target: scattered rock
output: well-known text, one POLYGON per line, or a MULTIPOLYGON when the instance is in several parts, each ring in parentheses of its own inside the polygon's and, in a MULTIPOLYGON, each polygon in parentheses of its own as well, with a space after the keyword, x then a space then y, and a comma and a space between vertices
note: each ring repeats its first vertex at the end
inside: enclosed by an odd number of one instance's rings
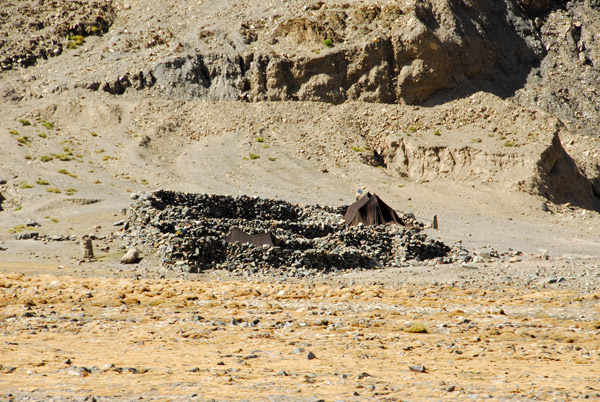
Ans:
POLYGON ((94 257, 93 249, 92 240, 89 236, 83 236, 81 239, 80 244, 81 248, 82 260, 86 260, 93 259, 94 257))
POLYGON ((409 366, 409 370, 415 372, 421 373, 425 373, 426 372, 426 368, 424 366, 420 365, 411 365, 413 366, 409 366))
POLYGON ((307 354, 307 358, 308 360, 312 360, 316 358, 316 356, 313 352, 309 351, 307 354))
POLYGON ((132 248, 127 251, 127 252, 121 259, 121 263, 126 264, 130 264, 138 262, 140 257, 139 256, 139 250, 136 248, 132 248))

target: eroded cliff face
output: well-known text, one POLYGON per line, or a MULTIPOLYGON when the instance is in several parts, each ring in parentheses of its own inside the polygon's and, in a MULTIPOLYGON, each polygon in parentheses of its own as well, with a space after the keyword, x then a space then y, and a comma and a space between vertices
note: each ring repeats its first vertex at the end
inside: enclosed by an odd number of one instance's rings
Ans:
POLYGON ((243 24, 240 29, 244 44, 233 52, 193 52, 158 62, 145 72, 127 71, 115 81, 90 86, 121 94, 128 86, 139 88, 156 86, 162 93, 175 98, 240 99, 252 101, 271 100, 303 100, 339 103, 349 100, 389 103, 421 103, 441 91, 455 89, 464 94, 482 88, 506 97, 522 86, 529 72, 543 57, 544 51, 531 21, 514 1, 466 1, 445 0, 436 2, 418 1, 403 8, 397 5, 338 5, 322 6, 299 17, 283 18, 270 24, 261 19, 243 24), (323 46, 325 40, 331 41, 331 47, 323 46), (139 76, 152 78, 143 81, 139 76))

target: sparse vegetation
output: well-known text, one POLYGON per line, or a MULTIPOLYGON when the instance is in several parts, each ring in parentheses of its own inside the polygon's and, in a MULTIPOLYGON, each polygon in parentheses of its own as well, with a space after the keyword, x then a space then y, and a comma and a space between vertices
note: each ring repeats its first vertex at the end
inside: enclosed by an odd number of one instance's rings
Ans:
POLYGON ((19 205, 15 207, 15 211, 20 211, 22 209, 22 205, 19 205))
POLYGON ((27 160, 29 160, 33 159, 31 155, 25 155, 25 157, 23 157, 27 160))
POLYGON ((65 193, 68 195, 72 195, 78 191, 74 188, 69 188, 65 190, 65 193))
POLYGON ((12 135, 19 135, 19 132, 18 131, 13 129, 14 130, 10 130, 9 133, 12 135))
POLYGON ((254 160, 259 159, 260 157, 259 155, 252 153, 249 154, 249 159, 254 160))
POLYGON ((441 134, 439 130, 435 130, 434 133, 435 136, 441 136, 441 134))
POLYGON ((46 121, 42 121, 41 124, 44 127, 49 130, 54 128, 54 124, 52 122, 46 121))
POLYGON ((414 126, 410 126, 412 127, 409 127, 409 131, 414 132, 418 131, 416 130, 418 129, 414 126))
POLYGON ((53 193, 60 194, 61 192, 62 191, 58 188, 54 187, 50 187, 49 189, 48 187, 46 191, 49 193, 53 193))
POLYGON ((52 156, 48 155, 42 155, 40 158, 41 161, 44 162, 48 162, 53 160, 54 158, 52 156))
POLYGON ((271 161, 276 161, 276 158, 274 157, 268 157, 268 160, 271 161))
POLYGON ((270 145, 266 144, 265 144, 261 147, 265 149, 271 148, 270 147, 270 145))
POLYGON ((28 136, 22 136, 24 137, 19 137, 17 138, 17 142, 24 145, 29 145, 30 140, 28 136))
POLYGON ((95 132, 91 132, 90 134, 92 137, 96 137, 99 135, 95 132))
POLYGON ((44 139, 47 138, 47 134, 45 133, 39 133, 37 134, 38 136, 39 137, 44 139))
POLYGON ((365 150, 365 149, 360 147, 354 146, 352 148, 353 151, 358 152, 364 152, 365 150))
POLYGON ((75 49, 79 46, 83 44, 85 41, 84 37, 80 35, 72 35, 69 37, 69 41, 67 45, 67 48, 71 49, 75 49))
POLYGON ((23 181, 23 182, 20 183, 19 186, 20 189, 25 189, 34 188, 34 186, 33 185, 23 181))
POLYGON ((41 185, 48 185, 51 184, 47 181, 40 178, 39 177, 36 181, 36 184, 41 185))
POLYGON ((327 47, 331 47, 330 48, 334 46, 334 44, 332 40, 328 38, 323 40, 323 45, 327 47))
POLYGON ((51 222, 56 223, 57 223, 60 221, 56 218, 51 218, 51 222))
POLYGON ((18 119, 19 123, 23 126, 30 126, 31 124, 31 122, 29 120, 25 119, 18 119))
POLYGON ((264 143, 265 140, 264 137, 258 137, 257 136, 256 141, 260 143, 264 143))
POLYGON ((414 323, 403 331, 411 333, 429 333, 428 329, 426 327, 423 323, 414 323))
POLYGON ((507 140, 504 144, 505 147, 512 147, 514 146, 514 142, 511 140, 507 140))
POLYGON ((71 177, 75 178, 79 177, 75 174, 71 173, 65 169, 60 169, 56 171, 62 174, 67 175, 71 177))

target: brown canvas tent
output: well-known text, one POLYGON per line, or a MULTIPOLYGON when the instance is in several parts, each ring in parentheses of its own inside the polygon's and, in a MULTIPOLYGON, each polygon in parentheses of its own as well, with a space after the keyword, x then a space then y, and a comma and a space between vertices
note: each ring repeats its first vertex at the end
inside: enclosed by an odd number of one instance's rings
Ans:
POLYGON ((402 220, 394 210, 386 204, 375 194, 368 193, 349 206, 344 216, 345 223, 349 226, 355 226, 361 223, 365 225, 377 225, 390 223, 395 224, 403 224, 402 220))
POLYGON ((261 234, 250 235, 236 228, 232 228, 226 238, 227 243, 233 243, 237 242, 242 243, 248 243, 260 247, 266 245, 270 247, 273 247, 280 244, 280 240, 276 239, 270 232, 261 234))

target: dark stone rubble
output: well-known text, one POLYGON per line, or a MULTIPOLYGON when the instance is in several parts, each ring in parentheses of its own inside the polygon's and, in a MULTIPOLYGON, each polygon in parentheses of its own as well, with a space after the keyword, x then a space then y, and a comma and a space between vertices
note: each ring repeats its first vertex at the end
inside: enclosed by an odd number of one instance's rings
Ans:
POLYGON ((465 260, 465 250, 456 247, 452 249, 441 242, 431 239, 422 232, 424 225, 416 220, 412 213, 399 213, 404 225, 357 226, 347 227, 342 218, 347 206, 334 207, 313 205, 301 207, 284 201, 251 197, 184 193, 160 190, 149 194, 134 195, 123 230, 128 242, 149 252, 157 252, 165 266, 181 268, 194 272, 209 268, 217 268, 249 273, 266 273, 284 269, 292 276, 304 276, 313 273, 355 268, 370 268, 388 266, 400 266, 411 261, 435 260, 438 264, 465 260), (233 226, 249 234, 270 232, 282 242, 278 247, 258 247, 247 244, 227 244, 225 237, 233 226))

